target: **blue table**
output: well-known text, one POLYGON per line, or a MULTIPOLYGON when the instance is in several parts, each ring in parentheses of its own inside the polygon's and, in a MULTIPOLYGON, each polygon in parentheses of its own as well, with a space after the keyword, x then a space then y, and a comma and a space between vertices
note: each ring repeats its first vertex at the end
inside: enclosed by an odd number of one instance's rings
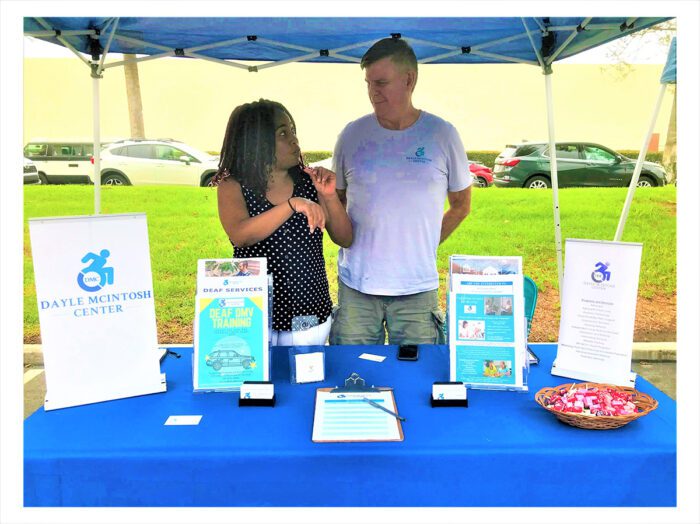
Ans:
POLYGON ((24 422, 24 494, 26 506, 674 506, 676 502, 676 403, 639 376, 636 387, 658 399, 658 410, 622 428, 604 431, 583 430, 564 425, 534 402, 534 395, 540 388, 570 381, 549 374, 557 346, 538 345, 541 363, 531 369, 529 393, 469 390, 469 408, 430 408, 429 398, 432 382, 448 380, 448 351, 446 346, 421 346, 418 362, 396 361, 396 346, 327 347, 327 380, 324 384, 293 385, 289 383, 287 348, 273 348, 273 378, 278 399, 276 407, 237 407, 237 393, 192 393, 191 349, 185 349, 180 360, 169 356, 161 365, 167 374, 168 392, 48 412, 40 409, 24 422), (311 441, 315 388, 340 385, 351 372, 358 372, 369 384, 394 387, 399 412, 406 417, 403 442, 318 444, 311 441), (169 415, 204 415, 199 426, 163 426, 169 415), (389 356, 382 364, 356 358, 364 352, 389 356))

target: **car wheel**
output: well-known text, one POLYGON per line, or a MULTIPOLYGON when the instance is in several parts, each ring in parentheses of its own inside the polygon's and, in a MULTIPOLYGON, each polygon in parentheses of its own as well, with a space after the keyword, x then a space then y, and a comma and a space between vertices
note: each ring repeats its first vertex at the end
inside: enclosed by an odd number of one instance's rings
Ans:
POLYGON ((488 183, 485 178, 481 177, 477 177, 478 188, 479 187, 483 187, 481 188, 488 187, 488 183))
POLYGON ((123 176, 119 174, 115 173, 108 173, 102 177, 102 185, 121 186, 125 185, 129 185, 128 180, 123 176))
POLYGON ((655 187, 656 185, 655 181, 650 177, 645 175, 641 175, 639 179, 638 178, 637 187, 655 187))
POLYGON ((49 182, 45 174, 44 173, 40 173, 38 174, 40 181, 40 182, 42 185, 46 185, 50 183, 49 182))
POLYGON ((213 367, 214 370, 218 371, 222 368, 222 364, 218 361, 214 363, 212 367, 213 367))
POLYGON ((206 176, 202 181, 202 187, 209 187, 209 186, 211 182, 214 177, 214 174, 213 174, 206 176))
POLYGON ((542 176, 535 176, 528 180, 525 187, 531 189, 543 189, 551 187, 550 181, 546 178, 542 176))

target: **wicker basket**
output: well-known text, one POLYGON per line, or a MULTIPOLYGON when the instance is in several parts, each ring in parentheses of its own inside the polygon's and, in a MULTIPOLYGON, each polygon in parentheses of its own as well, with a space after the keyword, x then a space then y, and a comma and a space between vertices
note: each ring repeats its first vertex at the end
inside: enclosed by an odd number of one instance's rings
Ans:
POLYGON ((544 387, 535 394, 535 401, 549 412, 556 416, 560 421, 573 426, 586 429, 596 429, 601 430, 619 428, 649 413, 657 408, 658 402, 648 395, 632 388, 612 385, 585 382, 576 384, 562 384, 555 387, 544 387), (629 394, 631 401, 641 410, 633 414, 616 416, 593 416, 574 413, 566 413, 553 410, 545 406, 545 400, 549 398, 563 388, 569 389, 574 385, 576 389, 587 388, 607 388, 629 394))

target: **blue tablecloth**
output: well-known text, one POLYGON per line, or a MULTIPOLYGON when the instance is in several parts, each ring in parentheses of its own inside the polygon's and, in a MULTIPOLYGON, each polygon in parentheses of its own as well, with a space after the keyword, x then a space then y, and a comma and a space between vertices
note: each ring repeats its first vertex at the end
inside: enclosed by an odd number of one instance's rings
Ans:
POLYGON ((448 381, 448 351, 446 346, 421 346, 419 362, 396 361, 396 346, 327 347, 327 380, 324 384, 290 385, 287 348, 273 348, 273 378, 277 396, 277 407, 237 407, 238 393, 192 393, 191 349, 178 349, 183 358, 168 357, 161 366, 167 375, 168 392, 48 412, 40 409, 24 422, 24 494, 26 506, 674 506, 676 502, 676 403, 639 376, 636 388, 658 399, 658 410, 622 428, 608 431, 581 430, 561 423, 532 400, 539 388, 572 381, 549 374, 557 346, 535 346, 542 363, 530 369, 529 392, 469 390, 469 408, 430 408, 429 397, 433 381, 448 381), (312 443, 311 437, 316 387, 341 385, 351 372, 358 372, 369 384, 394 387, 399 412, 408 419, 403 424, 404 442, 378 443, 312 443), (169 415, 204 415, 199 426, 163 426, 169 415), (382 364, 357 358, 362 352, 389 356, 382 364))

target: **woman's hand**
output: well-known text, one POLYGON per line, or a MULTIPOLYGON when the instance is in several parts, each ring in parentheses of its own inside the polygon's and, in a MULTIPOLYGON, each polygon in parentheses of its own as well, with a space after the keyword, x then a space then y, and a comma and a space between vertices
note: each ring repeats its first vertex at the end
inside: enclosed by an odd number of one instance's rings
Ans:
POLYGON ((292 197, 290 201, 295 211, 306 216, 309 224, 310 234, 317 228, 323 231, 325 228, 326 217, 323 208, 318 204, 308 199, 301 197, 292 197))
POLYGON ((315 168, 309 167, 304 168, 304 171, 310 176, 316 190, 320 197, 328 198, 336 196, 336 174, 330 170, 320 166, 315 168))

